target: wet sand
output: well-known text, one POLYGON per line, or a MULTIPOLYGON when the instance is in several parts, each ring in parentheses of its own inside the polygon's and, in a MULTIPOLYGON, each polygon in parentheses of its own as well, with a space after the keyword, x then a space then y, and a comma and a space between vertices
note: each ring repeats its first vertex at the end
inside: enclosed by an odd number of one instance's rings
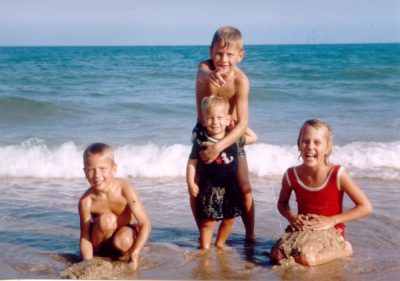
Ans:
MULTIPOLYGON (((197 249, 197 231, 190 213, 184 179, 166 179, 130 179, 136 187, 147 210, 153 225, 153 230, 148 244, 141 255, 140 269, 136 272, 129 271, 125 263, 115 264, 117 271, 113 276, 118 279, 194 279, 198 280, 225 279, 258 280, 324 280, 328 277, 332 280, 396 280, 400 273, 399 249, 400 245, 400 226, 398 196, 399 181, 383 181, 379 179, 356 179, 369 197, 374 207, 374 213, 371 217, 347 224, 346 239, 351 242, 354 252, 352 256, 324 265, 313 267, 273 268, 266 253, 283 233, 287 223, 277 212, 275 208, 280 179, 271 178, 267 179, 259 178, 252 179, 256 209, 256 225, 257 243, 249 245, 244 242, 244 228, 240 219, 236 220, 228 244, 234 251, 228 252, 212 250, 207 254, 200 253, 197 249), (164 200, 154 200, 155 186, 157 191, 157 196, 164 200)), ((5 279, 62 279, 60 273, 79 261, 79 222, 76 209, 77 199, 86 186, 84 180, 70 180, 52 179, 48 180, 7 178, 0 185, 1 194, 0 203, 0 278, 5 279)), ((345 208, 352 205, 345 199, 345 208)))

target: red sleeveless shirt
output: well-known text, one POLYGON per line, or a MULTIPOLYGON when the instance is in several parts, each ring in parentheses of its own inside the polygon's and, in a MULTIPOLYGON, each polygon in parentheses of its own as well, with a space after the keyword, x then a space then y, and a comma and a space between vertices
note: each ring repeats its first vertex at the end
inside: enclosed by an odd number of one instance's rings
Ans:
MULTIPOLYGON (((339 180, 340 175, 343 169, 340 165, 336 165, 331 170, 325 182, 320 187, 307 187, 299 178, 294 167, 288 169, 286 173, 286 179, 290 187, 294 190, 296 197, 298 208, 298 213, 306 215, 309 214, 314 214, 326 216, 331 216, 342 213, 343 191, 340 189, 339 180)), ((341 231, 342 235, 344 235, 344 231, 345 225, 341 223, 334 226, 341 231)))

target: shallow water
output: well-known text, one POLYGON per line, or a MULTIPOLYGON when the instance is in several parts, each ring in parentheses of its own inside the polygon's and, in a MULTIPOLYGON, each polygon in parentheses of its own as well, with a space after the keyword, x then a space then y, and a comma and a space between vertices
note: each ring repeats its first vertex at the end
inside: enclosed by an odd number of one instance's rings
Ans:
POLYGON ((100 141, 112 145, 115 151, 119 177, 127 178, 136 186, 152 221, 153 229, 148 245, 143 253, 140 272, 121 278, 176 279, 329 280, 397 280, 399 275, 399 241, 400 131, 399 109, 400 105, 400 44, 358 44, 352 45, 335 45, 245 46, 246 56, 240 66, 248 76, 251 84, 249 123, 258 135, 258 143, 246 148, 256 204, 256 232, 259 242, 253 246, 244 245, 244 228, 239 218, 236 222, 228 244, 236 250, 232 253, 212 253, 208 257, 197 253, 197 232, 189 207, 184 174, 190 147, 190 133, 195 121, 194 79, 198 62, 209 57, 207 46, 149 47, 74 47, 0 48, 0 254, 0 278, 58 278, 59 271, 79 260, 79 222, 77 212, 77 200, 87 187, 82 171, 82 152, 89 143, 100 141), (286 168, 298 164, 296 142, 299 127, 308 118, 323 118, 333 127, 335 144, 331 160, 344 166, 366 192, 374 205, 374 215, 348 225, 346 234, 354 248, 354 255, 350 258, 314 268, 290 270, 272 269, 266 254, 287 225, 275 208, 281 177, 286 168))
MULTIPOLYGON (((233 232, 228 242, 234 251, 220 252, 213 250, 208 254, 200 254, 197 249, 197 234, 195 225, 190 212, 184 178, 170 178, 156 179, 134 178, 129 179, 136 187, 152 222, 153 230, 149 241, 141 256, 141 267, 138 273, 126 274, 119 277, 125 279, 232 279, 255 280, 326 280, 327 276, 332 280, 395 280, 400 273, 399 249, 400 245, 400 221, 397 215, 400 211, 396 190, 400 182, 368 179, 355 179, 371 199, 375 213, 370 217, 347 224, 346 238, 353 244, 354 253, 351 257, 313 268, 276 269, 272 267, 266 254, 287 224, 278 214, 275 207, 276 198, 279 191, 279 179, 253 177, 252 181, 256 206, 256 232, 258 239, 256 245, 245 245, 244 240, 244 229, 240 219, 236 220, 233 232)), ((0 235, 0 264, 1 278, 30 278, 35 279, 60 278, 58 272, 79 261, 79 236, 77 208, 78 197, 87 186, 83 179, 68 180, 55 179, 6 178, 1 181, 0 215, 1 228, 0 235)), ((350 202, 345 199, 345 206, 351 206, 350 202)))

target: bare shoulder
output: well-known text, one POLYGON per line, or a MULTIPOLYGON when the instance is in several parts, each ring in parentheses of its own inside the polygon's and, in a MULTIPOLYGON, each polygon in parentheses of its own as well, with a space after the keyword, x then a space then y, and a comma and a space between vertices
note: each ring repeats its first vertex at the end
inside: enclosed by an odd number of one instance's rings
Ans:
POLYGON ((81 217, 81 218, 89 215, 90 214, 90 210, 93 202, 93 193, 91 189, 92 188, 90 188, 85 191, 85 192, 80 198, 78 204, 78 210, 81 217))
POLYGON ((121 193, 124 197, 128 197, 130 198, 133 197, 131 196, 136 197, 136 191, 131 183, 130 184, 127 180, 121 179, 115 179, 120 187, 121 193))
POLYGON ((92 201, 92 198, 93 192, 91 188, 88 188, 82 195, 79 200, 79 205, 87 204, 92 201))
POLYGON ((213 60, 208 59, 208 60, 201 61, 198 66, 199 70, 206 70, 210 71, 215 69, 214 65, 212 61, 213 60))
POLYGON ((249 80, 247 76, 240 68, 236 67, 235 70, 235 82, 238 83, 245 84, 249 84, 249 80))

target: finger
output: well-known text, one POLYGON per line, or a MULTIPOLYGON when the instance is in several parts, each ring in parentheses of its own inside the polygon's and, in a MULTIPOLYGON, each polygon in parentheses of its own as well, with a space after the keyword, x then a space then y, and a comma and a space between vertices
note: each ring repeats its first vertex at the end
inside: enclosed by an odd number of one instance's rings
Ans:
POLYGON ((218 78, 218 82, 222 87, 225 83, 225 80, 218 72, 216 75, 217 80, 218 78))
POLYGON ((208 142, 203 142, 199 145, 203 147, 207 146, 207 147, 212 145, 212 143, 208 142))
POLYGON ((212 84, 217 87, 218 87, 218 88, 222 86, 218 79, 212 79, 210 80, 211 84, 212 84))

